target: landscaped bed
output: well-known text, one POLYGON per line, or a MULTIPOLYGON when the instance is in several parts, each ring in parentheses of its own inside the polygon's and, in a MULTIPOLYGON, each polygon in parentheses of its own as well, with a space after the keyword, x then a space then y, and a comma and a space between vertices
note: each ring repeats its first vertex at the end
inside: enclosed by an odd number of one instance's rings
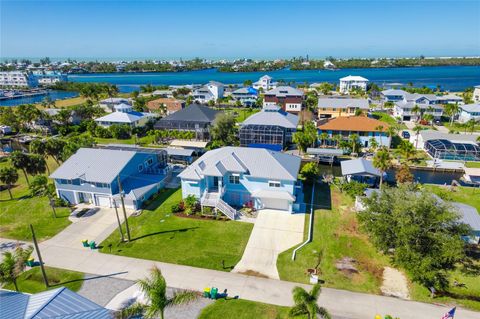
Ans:
POLYGON ((205 219, 179 217, 172 213, 172 206, 177 205, 181 200, 181 190, 163 189, 158 198, 144 210, 140 216, 128 218, 132 236, 132 241, 128 243, 119 243, 119 232, 114 232, 101 244, 103 253, 110 253, 120 255, 165 262, 226 271, 230 271, 241 258, 254 224, 233 221, 203 220, 205 219))
MULTIPOLYGON (((47 276, 49 283, 49 288, 46 289, 40 267, 37 266, 21 274, 17 281, 20 292, 31 293, 36 293, 51 289, 62 287, 66 287, 73 291, 78 291, 81 287, 83 283, 84 273, 49 267, 45 267, 47 276)), ((13 284, 9 284, 4 287, 6 289, 14 290, 13 284)))

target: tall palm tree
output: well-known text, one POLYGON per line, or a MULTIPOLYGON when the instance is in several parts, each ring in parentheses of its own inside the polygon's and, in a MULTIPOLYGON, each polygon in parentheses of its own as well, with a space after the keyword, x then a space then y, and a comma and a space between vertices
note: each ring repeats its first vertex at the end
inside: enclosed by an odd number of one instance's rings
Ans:
MULTIPOLYGON (((466 123, 465 128, 471 131, 470 132, 472 135, 475 129, 476 121, 473 119, 471 119, 466 123)), ((465 132, 466 134, 466 131, 465 132)))
MULTIPOLYGON (((379 132, 381 134, 383 133, 384 127, 385 126, 379 125, 375 127, 375 130, 379 132)), ((382 139, 380 134, 380 146, 384 146, 383 145, 382 139)))
POLYGON ((454 104, 450 103, 445 106, 445 110, 446 114, 450 117, 450 125, 453 125, 453 123, 455 116, 459 113, 460 109, 457 102, 454 104))
POLYGON ((16 291, 19 291, 17 281, 18 276, 23 272, 25 268, 26 262, 30 256, 34 249, 30 246, 25 249, 19 246, 12 252, 8 251, 3 253, 3 259, 0 265, 0 282, 7 284, 12 283, 16 291))
POLYGON ((383 180, 383 175, 392 165, 392 158, 389 151, 385 148, 381 148, 375 155, 373 159, 373 165, 381 172, 380 181, 380 188, 382 188, 383 180))
POLYGON ((422 127, 418 125, 416 125, 413 129, 413 130, 416 134, 415 148, 418 148, 418 140, 419 134, 422 130, 422 127))
POLYGON ((416 151, 416 150, 413 145, 413 144, 406 140, 402 140, 399 145, 398 147, 400 151, 401 155, 402 154, 406 161, 408 161, 415 155, 416 151))
MULTIPOLYGON (((420 107, 416 104, 415 104, 411 111, 413 114, 418 115, 421 111, 420 107)), ((418 122, 418 119, 417 120, 418 122)))
POLYGON ((306 291, 305 289, 298 286, 294 288, 292 292, 295 305, 291 308, 289 312, 289 316, 293 317, 302 315, 306 315, 308 319, 318 318, 317 317, 319 314, 322 318, 329 319, 331 318, 329 313, 325 308, 318 306, 317 302, 321 292, 321 288, 320 284, 315 284, 310 292, 306 291))
POLYGON ((357 153, 357 149, 358 143, 359 138, 357 134, 351 134, 349 137, 349 141, 352 148, 352 152, 355 153, 357 153))
POLYGON ((12 185, 16 183, 17 182, 19 177, 18 173, 16 169, 12 167, 5 167, 0 169, 0 181, 6 185, 11 199, 13 199, 13 194, 12 196, 11 189, 12 185))
POLYGON ((164 312, 166 308, 171 306, 188 303, 198 298, 198 293, 191 291, 185 291, 177 293, 174 293, 173 297, 169 298, 166 293, 167 286, 166 281, 161 272, 156 266, 150 270, 150 277, 144 279, 137 282, 141 289, 145 294, 149 300, 149 304, 145 305, 137 302, 122 311, 120 318, 125 319, 135 317, 143 314, 143 317, 148 318, 154 318, 158 317, 164 319, 164 312))
POLYGON ((325 146, 325 144, 329 136, 328 137, 328 133, 324 132, 322 132, 319 137, 322 142, 322 146, 325 146))

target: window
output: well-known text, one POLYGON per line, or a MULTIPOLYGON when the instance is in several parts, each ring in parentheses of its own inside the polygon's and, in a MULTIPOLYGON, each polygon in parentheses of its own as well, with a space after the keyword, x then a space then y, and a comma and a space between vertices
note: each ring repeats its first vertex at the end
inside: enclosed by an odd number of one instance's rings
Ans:
POLYGON ((240 184, 239 179, 239 175, 230 175, 229 178, 229 183, 232 184, 240 184))
POLYGON ((139 172, 142 172, 144 167, 143 166, 142 164, 139 164, 138 169, 139 172))
POLYGON ((278 181, 269 181, 269 187, 274 187, 276 188, 281 187, 281 183, 278 181))

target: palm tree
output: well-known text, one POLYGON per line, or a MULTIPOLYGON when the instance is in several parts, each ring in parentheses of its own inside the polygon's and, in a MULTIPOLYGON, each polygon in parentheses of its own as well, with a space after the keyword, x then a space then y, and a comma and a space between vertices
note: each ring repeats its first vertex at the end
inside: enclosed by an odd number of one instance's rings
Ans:
POLYGON ((373 137, 369 139, 369 143, 372 153, 377 149, 379 145, 377 141, 374 137, 373 137))
MULTIPOLYGON (((472 135, 475 129, 476 121, 474 119, 470 119, 466 124, 465 126, 466 130, 469 129, 472 135)), ((466 131, 465 132, 466 134, 466 131)))
POLYGON ((434 116, 431 114, 425 114, 423 118, 424 118, 425 121, 429 122, 432 127, 433 125, 434 116))
POLYGON ((407 161, 415 155, 416 151, 416 150, 413 145, 413 144, 408 141, 404 140, 402 140, 399 145, 398 147, 401 153, 405 159, 407 161))
POLYGON ((456 114, 457 115, 459 113, 460 109, 457 102, 454 104, 450 103, 445 106, 445 111, 448 116, 449 114, 450 120, 450 125, 453 125, 453 122, 456 114))
MULTIPOLYGON (((420 107, 416 104, 415 104, 411 111, 413 114, 418 115, 418 113, 422 112, 421 111, 420 107)), ((417 120, 418 122, 418 119, 417 120)))
POLYGON ((325 146, 325 144, 329 136, 328 137, 328 133, 324 132, 322 132, 319 137, 322 142, 322 146, 325 146))
POLYGON ((19 177, 16 169, 12 167, 5 167, 1 169, 0 170, 0 181, 6 185, 7 185, 7 189, 9 193, 11 199, 13 199, 13 194, 12 196, 11 189, 12 185, 16 183, 17 182, 19 177))
POLYGON ((123 319, 131 318, 142 314, 146 318, 153 318, 158 317, 164 319, 164 312, 166 308, 174 305, 185 304, 190 302, 198 298, 198 293, 191 291, 186 291, 174 293, 173 297, 169 298, 166 293, 167 284, 160 270, 156 266, 150 270, 150 277, 137 282, 141 290, 145 293, 150 303, 146 305, 138 303, 138 302, 123 310, 120 316, 123 319))
POLYGON ((28 248, 24 249, 19 246, 12 252, 8 251, 3 253, 3 259, 0 265, 0 282, 6 284, 13 284, 16 291, 19 291, 17 283, 17 279, 25 268, 26 262, 30 256, 34 249, 30 245, 28 248))
POLYGON ((358 142, 359 138, 357 134, 351 134, 349 137, 350 144, 352 148, 352 153, 358 153, 356 152, 357 150, 358 142))
POLYGON ((373 165, 381 172, 380 181, 380 188, 382 188, 383 180, 383 175, 392 165, 392 158, 387 148, 381 148, 375 155, 373 159, 373 165))
POLYGON ((27 174, 27 169, 30 165, 30 159, 28 155, 19 151, 15 151, 11 153, 10 159, 13 167, 18 170, 19 169, 23 171, 26 180, 28 185, 29 185, 29 180, 27 174))
POLYGON ((329 319, 331 318, 329 313, 325 308, 318 306, 317 302, 321 292, 321 288, 320 284, 315 284, 310 292, 301 287, 295 287, 292 292, 295 305, 291 308, 289 312, 289 316, 293 317, 302 315, 306 315, 308 319, 318 318, 317 317, 319 314, 322 318, 329 319))
POLYGON ((381 135, 383 132, 384 127, 381 125, 377 125, 379 126, 375 127, 375 131, 381 132, 380 133, 380 145, 383 146, 383 144, 382 140, 381 135))
POLYGON ((416 125, 413 129, 413 130, 416 134, 415 148, 418 148, 418 139, 420 131, 422 131, 422 127, 418 125, 416 125))

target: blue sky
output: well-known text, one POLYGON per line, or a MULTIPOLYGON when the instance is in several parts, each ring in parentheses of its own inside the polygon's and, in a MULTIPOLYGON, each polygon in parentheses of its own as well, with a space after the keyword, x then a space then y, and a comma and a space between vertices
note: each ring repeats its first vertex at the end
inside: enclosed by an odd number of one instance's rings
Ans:
POLYGON ((148 57, 159 58, 198 57, 221 58, 247 57, 260 58, 292 57, 307 54, 311 57, 417 56, 422 54, 428 56, 449 56, 480 55, 480 0, 464 1, 304 1, 201 1, 44 1, 0 0, 0 57, 54 57, 143 58, 148 57))

